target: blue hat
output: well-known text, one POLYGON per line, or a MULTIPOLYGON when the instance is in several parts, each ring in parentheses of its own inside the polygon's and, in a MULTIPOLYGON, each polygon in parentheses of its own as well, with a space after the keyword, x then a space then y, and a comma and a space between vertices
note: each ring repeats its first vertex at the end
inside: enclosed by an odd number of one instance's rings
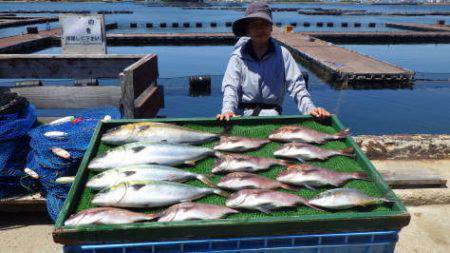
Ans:
POLYGON ((245 17, 239 19, 234 22, 232 27, 233 33, 237 36, 244 36, 248 35, 247 27, 250 22, 256 19, 262 19, 270 23, 271 24, 273 24, 272 17, 272 12, 270 8, 267 4, 261 3, 251 3, 247 8, 245 13, 245 17))

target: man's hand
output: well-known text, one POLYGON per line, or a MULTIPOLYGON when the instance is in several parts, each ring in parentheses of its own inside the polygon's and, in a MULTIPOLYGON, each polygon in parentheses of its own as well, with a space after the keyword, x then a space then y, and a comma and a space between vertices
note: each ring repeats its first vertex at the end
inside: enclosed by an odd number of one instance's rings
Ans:
POLYGON ((323 108, 317 107, 319 108, 316 108, 310 111, 309 114, 317 118, 322 119, 327 118, 331 116, 331 114, 323 108))
POLYGON ((218 114, 216 117, 216 119, 220 120, 220 121, 224 120, 229 121, 230 119, 231 118, 237 116, 232 112, 226 112, 222 114, 218 114))

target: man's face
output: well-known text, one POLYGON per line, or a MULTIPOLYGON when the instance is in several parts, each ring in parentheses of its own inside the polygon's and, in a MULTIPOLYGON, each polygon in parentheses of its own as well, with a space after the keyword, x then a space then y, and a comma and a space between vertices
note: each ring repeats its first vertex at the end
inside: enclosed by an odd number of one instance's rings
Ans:
POLYGON ((268 22, 264 20, 254 20, 249 23, 248 28, 248 33, 252 40, 258 43, 264 43, 269 40, 272 30, 272 25, 268 22))

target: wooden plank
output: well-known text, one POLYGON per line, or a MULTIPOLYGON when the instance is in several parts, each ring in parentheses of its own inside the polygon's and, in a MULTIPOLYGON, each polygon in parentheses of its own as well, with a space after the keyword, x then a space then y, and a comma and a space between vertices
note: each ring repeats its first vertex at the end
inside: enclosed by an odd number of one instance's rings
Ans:
POLYGON ((134 89, 133 91, 135 100, 144 90, 146 90, 151 83, 155 82, 158 77, 157 55, 153 54, 150 54, 145 56, 136 62, 124 69, 124 72, 132 72, 133 78, 133 85, 134 89))
POLYGON ((117 78, 119 73, 125 68, 142 58, 142 55, 119 55, 115 54, 103 55, 86 55, 82 54, 64 55, 19 55, 9 54, 7 55, 0 55, 0 78, 34 78, 39 79, 50 78, 75 78, 79 79, 86 78, 117 78))
POLYGON ((424 168, 404 168, 402 169, 396 169, 384 170, 377 169, 391 187, 396 188, 408 188, 431 187, 445 187, 447 180, 435 171, 430 169, 424 168))
POLYGON ((151 85, 135 100, 135 114, 136 118, 155 118, 160 108, 164 107, 164 96, 163 87, 159 86, 151 85))
POLYGON ((0 23, 0 28, 12 27, 16 26, 20 26, 30 24, 36 24, 41 23, 54 22, 58 21, 58 17, 42 18, 43 17, 39 18, 32 18, 26 19, 14 20, 3 22, 0 23))
POLYGON ((16 92, 20 95, 25 97, 39 109, 60 109, 83 108, 88 108, 107 105, 119 107, 120 104, 121 90, 119 86, 97 86, 75 87, 53 86, 41 86, 39 87, 29 87, 11 88, 11 92, 16 92))

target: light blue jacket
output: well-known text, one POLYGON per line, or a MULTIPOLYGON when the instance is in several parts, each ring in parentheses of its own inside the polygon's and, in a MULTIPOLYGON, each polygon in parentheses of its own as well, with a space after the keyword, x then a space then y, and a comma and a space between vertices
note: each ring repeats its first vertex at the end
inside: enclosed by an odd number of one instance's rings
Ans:
POLYGON ((238 109, 239 103, 256 103, 282 105, 287 90, 297 104, 300 112, 306 114, 311 110, 315 108, 310 95, 305 86, 305 81, 297 64, 288 50, 271 38, 271 42, 274 46, 274 51, 267 54, 259 61, 256 60, 243 49, 247 43, 251 43, 249 37, 242 37, 236 44, 225 73, 222 84, 223 100, 222 113, 229 112, 240 114, 245 113, 238 109))

